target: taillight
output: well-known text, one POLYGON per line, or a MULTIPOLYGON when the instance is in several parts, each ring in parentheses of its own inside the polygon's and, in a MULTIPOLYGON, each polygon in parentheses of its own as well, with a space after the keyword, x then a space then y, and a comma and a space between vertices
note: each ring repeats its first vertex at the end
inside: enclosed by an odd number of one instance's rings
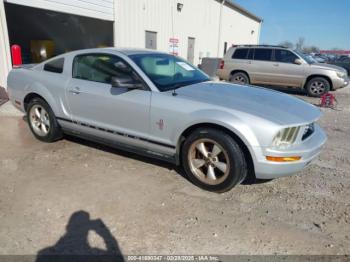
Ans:
POLYGON ((219 69, 224 69, 225 62, 223 61, 225 60, 221 60, 219 65, 219 69))

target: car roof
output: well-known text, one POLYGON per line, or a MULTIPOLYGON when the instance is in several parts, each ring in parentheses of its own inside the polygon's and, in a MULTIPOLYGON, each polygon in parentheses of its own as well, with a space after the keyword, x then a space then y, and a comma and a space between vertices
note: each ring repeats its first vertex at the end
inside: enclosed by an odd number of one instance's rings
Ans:
POLYGON ((166 53, 155 50, 138 48, 121 48, 111 47, 108 47, 104 48, 95 48, 79 50, 73 51, 73 53, 96 53, 105 51, 112 52, 118 52, 128 56, 130 55, 145 54, 166 54, 166 53))
POLYGON ((163 54, 170 55, 170 54, 163 52, 158 51, 156 50, 137 48, 122 48, 108 47, 104 47, 102 48, 97 48, 83 49, 72 51, 55 56, 48 59, 40 63, 36 64, 33 68, 39 68, 43 66, 44 64, 48 63, 57 59, 64 58, 80 55, 95 53, 104 53, 102 52, 108 53, 123 54, 127 56, 133 55, 144 54, 163 54))
POLYGON ((287 47, 280 46, 268 45, 239 45, 235 46, 232 46, 232 48, 239 48, 256 49, 282 49, 286 50, 284 49, 291 50, 287 47))

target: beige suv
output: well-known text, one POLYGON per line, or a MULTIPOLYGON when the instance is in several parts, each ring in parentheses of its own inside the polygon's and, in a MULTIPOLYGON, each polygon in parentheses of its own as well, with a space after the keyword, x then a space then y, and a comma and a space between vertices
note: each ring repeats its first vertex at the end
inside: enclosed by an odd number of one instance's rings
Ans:
POLYGON ((325 64, 320 64, 316 62, 311 58, 299 52, 290 50, 280 46, 249 46, 232 46, 225 55, 219 66, 217 74, 219 79, 241 84, 251 84, 277 86, 284 86, 305 89, 310 96, 318 97, 329 91, 347 86, 349 82, 347 77, 347 73, 345 69, 333 65, 325 64))

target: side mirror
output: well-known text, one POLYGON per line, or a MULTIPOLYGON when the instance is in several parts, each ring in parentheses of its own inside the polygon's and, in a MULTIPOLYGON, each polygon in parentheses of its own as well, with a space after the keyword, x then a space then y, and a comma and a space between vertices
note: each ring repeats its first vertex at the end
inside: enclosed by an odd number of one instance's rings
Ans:
POLYGON ((302 63, 304 62, 300 59, 295 59, 294 63, 298 65, 304 64, 302 63))
POLYGON ((130 77, 112 77, 111 79, 111 83, 112 87, 119 88, 136 89, 142 89, 143 87, 142 83, 130 77))
POLYGON ((128 65, 127 66, 124 62, 121 61, 117 62, 114 64, 115 68, 121 72, 126 74, 130 74, 132 71, 132 70, 128 65))

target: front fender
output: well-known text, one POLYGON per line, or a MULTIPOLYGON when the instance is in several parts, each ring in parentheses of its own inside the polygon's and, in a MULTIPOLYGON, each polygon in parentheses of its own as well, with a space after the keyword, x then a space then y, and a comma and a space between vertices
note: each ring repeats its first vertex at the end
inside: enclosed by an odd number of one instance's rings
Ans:
POLYGON ((189 117, 192 121, 188 122, 180 127, 173 131, 172 137, 172 141, 178 141, 185 132, 188 129, 197 125, 211 124, 220 126, 229 130, 239 137, 244 143, 248 147, 259 146, 259 142, 255 134, 248 125, 239 118, 229 113, 216 110, 202 110, 191 113, 189 117))

